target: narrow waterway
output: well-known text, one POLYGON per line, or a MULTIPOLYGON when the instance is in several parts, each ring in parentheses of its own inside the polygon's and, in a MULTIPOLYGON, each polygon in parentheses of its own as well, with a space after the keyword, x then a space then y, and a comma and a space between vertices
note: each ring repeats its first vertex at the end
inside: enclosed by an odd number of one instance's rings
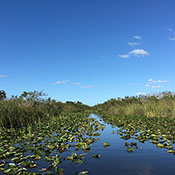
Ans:
POLYGON ((175 172, 175 156, 172 154, 168 154, 164 148, 160 149, 156 148, 156 146, 151 143, 147 142, 143 143, 139 143, 137 140, 133 139, 128 140, 128 142, 132 142, 132 141, 137 143, 137 147, 130 153, 126 151, 128 149, 124 146, 126 141, 126 140, 121 139, 117 132, 119 128, 115 126, 115 127, 105 123, 99 116, 93 114, 89 117, 92 117, 99 121, 105 125, 105 129, 100 132, 99 140, 91 145, 91 152, 87 154, 84 160, 83 164, 76 166, 72 164, 64 166, 65 174, 72 174, 72 167, 76 171, 88 171, 88 175, 173 175, 175 172), (93 159, 91 154, 99 154, 101 155, 99 159, 93 159), (109 142, 110 146, 106 148, 102 147, 104 142, 109 142))
MULTIPOLYGON (((92 114, 88 117, 82 118, 78 116, 70 118, 70 117, 63 119, 62 126, 57 124, 61 121, 59 120, 49 127, 44 127, 44 129, 24 139, 20 139, 9 147, 8 147, 6 139, 5 142, 4 147, 0 148, 0 174, 2 174, 3 167, 7 173, 3 174, 18 174, 12 172, 18 172, 17 169, 23 169, 22 174, 31 174, 31 172, 39 174, 48 175, 56 174, 57 175, 76 175, 74 174, 83 175, 175 175, 175 164, 174 143, 171 139, 170 149, 167 148, 167 143, 170 140, 163 140, 163 135, 159 136, 152 133, 151 131, 151 126, 144 130, 136 130, 137 126, 136 127, 132 121, 132 128, 130 127, 131 122, 126 123, 127 128, 122 125, 117 125, 119 126, 123 126, 123 128, 119 128, 103 121, 102 117, 92 114), (161 138, 160 140, 152 139, 155 137, 161 138), (108 144, 108 146, 104 148, 104 143, 108 144), (58 171, 56 170, 64 170, 64 173, 58 171), (143 133, 150 133, 152 134, 145 134, 143 133), (72 137, 74 140, 70 141, 72 137), (166 151, 172 152, 171 154, 166 151), (73 119, 72 125, 70 125, 73 119), (132 129, 134 127, 134 133, 132 129)), ((112 121, 112 117, 109 116, 109 121, 112 121)), ((126 120, 118 119, 125 123, 126 120)), ((166 138, 170 137, 167 133, 166 138)), ((115 121, 119 118, 115 118, 113 121, 115 121)), ((144 124, 141 117, 141 123, 144 124)))

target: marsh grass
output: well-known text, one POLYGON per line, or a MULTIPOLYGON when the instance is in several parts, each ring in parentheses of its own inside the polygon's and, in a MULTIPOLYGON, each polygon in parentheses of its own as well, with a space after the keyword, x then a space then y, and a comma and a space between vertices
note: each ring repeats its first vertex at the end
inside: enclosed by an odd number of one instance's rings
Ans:
POLYGON ((3 128, 18 128, 23 127, 34 124, 35 122, 36 120, 37 122, 37 123, 45 117, 47 111, 45 110, 43 105, 39 105, 35 106, 26 104, 15 100, 9 100, 7 101, 0 101, 0 127, 3 128))
POLYGON ((7 99, 0 100, 0 129, 7 128, 12 130, 14 129, 25 128, 28 130, 27 128, 34 125, 41 128, 41 123, 45 121, 49 121, 55 117, 66 114, 79 112, 80 113, 91 113, 91 112, 103 114, 103 113, 121 115, 134 116, 157 117, 166 117, 174 119, 175 117, 175 95, 169 92, 164 92, 157 95, 147 96, 126 97, 122 99, 118 98, 119 99, 111 99, 102 104, 96 105, 92 107, 85 105, 80 102, 73 102, 67 101, 66 103, 58 102, 49 98, 43 98, 43 93, 34 91, 35 92, 25 92, 18 97, 14 97, 7 99))
POLYGON ((151 96, 142 96, 130 97, 126 97, 123 99, 113 99, 109 100, 102 104, 97 105, 93 107, 94 111, 95 112, 103 114, 104 113, 122 115, 144 116, 151 117, 164 117, 175 118, 175 95, 169 92, 163 92, 165 93, 161 93, 156 96, 155 95, 151 96))
POLYGON ((43 93, 34 91, 35 92, 24 92, 21 96, 17 97, 13 97, 9 99, 6 99, 0 100, 0 128, 1 130, 5 128, 12 129, 10 130, 17 129, 26 128, 26 130, 29 130, 30 126, 36 125, 34 126, 39 127, 41 127, 41 123, 45 121, 50 122, 50 120, 62 114, 66 114, 74 112, 75 113, 80 112, 84 112, 89 109, 89 107, 79 102, 65 102, 67 103, 58 102, 49 98, 41 98, 43 93))

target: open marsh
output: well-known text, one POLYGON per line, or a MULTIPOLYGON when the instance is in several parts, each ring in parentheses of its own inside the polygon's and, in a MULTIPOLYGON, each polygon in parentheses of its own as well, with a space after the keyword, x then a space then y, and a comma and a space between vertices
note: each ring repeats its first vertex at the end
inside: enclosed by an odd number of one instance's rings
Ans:
POLYGON ((174 151, 174 137, 171 131, 173 131, 173 124, 168 126, 169 130, 164 127, 155 129, 156 122, 161 122, 157 118, 154 125, 151 125, 151 120, 155 120, 151 118, 145 121, 138 118, 134 120, 131 116, 128 120, 124 117, 106 116, 100 117, 92 113, 88 118, 80 114, 76 115, 66 116, 62 116, 48 123, 43 123, 37 130, 32 130, 25 135, 13 136, 11 134, 1 132, 0 153, 0 170, 1 174, 56 174, 60 175, 83 174, 96 175, 107 174, 114 175, 118 174, 122 175, 135 174, 141 175, 144 174, 148 175, 155 174, 172 174, 175 170, 174 164, 175 160, 174 151), (138 121, 141 124, 138 126, 138 121))

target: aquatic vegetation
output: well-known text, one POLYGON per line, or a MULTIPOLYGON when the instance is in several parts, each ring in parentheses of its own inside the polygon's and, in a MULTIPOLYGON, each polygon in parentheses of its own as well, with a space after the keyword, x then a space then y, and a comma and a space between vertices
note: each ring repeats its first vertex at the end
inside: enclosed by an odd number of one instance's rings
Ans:
POLYGON ((99 154, 96 154, 92 155, 92 158, 96 158, 96 159, 100 158, 101 155, 99 154))
POLYGON ((127 152, 133 152, 133 147, 131 147, 127 149, 127 152))
MULTIPOLYGON (((87 155, 82 152, 88 152, 92 144, 98 140, 99 132, 104 126, 99 123, 92 118, 86 117, 86 115, 81 114, 73 114, 61 115, 48 121, 41 123, 39 128, 35 126, 33 127, 31 126, 30 132, 26 133, 26 130, 24 133, 20 132, 16 133, 12 133, 10 129, 0 131, 0 172, 6 174, 36 174, 40 173, 45 174, 51 174, 55 173, 64 174, 64 170, 60 169, 62 161, 68 161, 79 164, 83 163, 83 157, 87 155), (49 162, 43 167, 41 167, 40 161, 49 162), (77 149, 80 150, 76 153, 77 149)), ((83 172, 79 172, 78 174, 87 174, 87 170, 83 172)), ((101 156, 97 154, 98 155, 93 155, 93 158, 98 158, 101 156)))
MULTIPOLYGON (((160 149, 161 148, 167 149, 167 152, 175 154, 175 145, 174 147, 175 139, 175 119, 165 118, 150 117, 136 116, 109 115, 105 114, 107 115, 101 115, 105 122, 112 124, 110 125, 115 125, 119 128, 117 132, 117 134, 119 134, 121 139, 126 140, 134 139, 139 141, 140 143, 149 142, 156 145, 156 147, 160 149)), ((127 152, 133 152, 135 148, 136 149, 138 148, 136 142, 125 142, 124 146, 127 148, 127 152)))
POLYGON ((132 152, 136 149, 138 149, 137 143, 135 142, 130 142, 132 143, 126 142, 125 143, 124 147, 128 148, 127 149, 126 151, 128 152, 132 152))
MULTIPOLYGON (((169 153, 175 155, 175 120, 173 119, 175 108, 174 95, 170 94, 158 99, 154 97, 150 97, 126 98, 122 100, 111 100, 103 104, 91 108, 79 102, 76 103, 72 102, 61 103, 50 99, 40 99, 41 93, 33 92, 25 92, 20 96, 5 100, 4 97, 0 102, 0 173, 5 174, 54 174, 63 175, 65 171, 62 166, 64 164, 75 164, 80 166, 88 153, 93 161, 101 157, 100 152, 95 152, 91 154, 92 144, 98 140, 101 132, 105 129, 105 125, 88 116, 93 111, 100 113, 101 118, 108 124, 111 124, 112 134, 118 134, 122 140, 125 140, 123 148, 129 153, 135 152, 139 147, 139 143, 149 142, 155 145, 155 148, 164 149, 169 153), (162 108, 159 114, 159 109, 165 104, 166 107, 162 108), (115 130, 117 125, 118 131, 115 130), (169 114, 169 118, 165 116, 169 114)), ((108 140, 101 144, 102 148, 109 148, 105 150, 110 150, 113 144, 108 143, 108 140)), ((72 172, 76 174, 83 175, 88 174, 88 171, 82 171, 78 172, 72 172)))
POLYGON ((82 172, 77 172, 74 174, 81 175, 87 175, 88 173, 88 171, 80 171, 82 172))
POLYGON ((104 144, 104 148, 111 146, 110 145, 110 144, 106 142, 102 143, 104 144))

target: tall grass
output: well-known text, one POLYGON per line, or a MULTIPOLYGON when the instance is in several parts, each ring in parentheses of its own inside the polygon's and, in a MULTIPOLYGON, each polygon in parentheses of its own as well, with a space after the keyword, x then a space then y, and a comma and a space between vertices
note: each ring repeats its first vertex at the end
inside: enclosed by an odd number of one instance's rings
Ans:
POLYGON ((55 101, 49 98, 45 99, 39 97, 42 96, 42 93, 38 93, 35 91, 30 93, 25 92, 20 96, 7 99, 0 100, 0 130, 7 128, 11 129, 26 128, 30 131, 30 126, 35 125, 39 127, 41 123, 45 121, 49 121, 55 117, 59 116, 63 114, 68 114, 80 112, 80 113, 91 112, 104 113, 122 115, 135 116, 158 117, 164 117, 175 118, 175 95, 171 93, 162 93, 157 96, 146 96, 126 97, 122 99, 111 99, 102 104, 96 105, 90 108, 89 106, 85 105, 80 102, 71 102, 69 101, 65 103, 55 101))
POLYGON ((17 97, 12 97, 14 98, 0 100, 0 130, 4 128, 15 129, 27 127, 31 128, 29 127, 33 125, 38 125, 38 127, 40 123, 44 121, 48 121, 48 122, 55 117, 59 116, 61 114, 65 113, 78 112, 82 112, 88 109, 89 107, 79 102, 75 103, 76 102, 68 102, 66 103, 58 102, 49 98, 47 99, 40 98, 41 95, 42 97, 42 93, 39 93, 35 91, 33 92, 28 92, 30 93, 24 92, 21 96, 17 97))
POLYGON ((109 100, 106 102, 105 103, 94 106, 93 108, 96 112, 113 114, 122 115, 129 115, 153 117, 164 117, 175 118, 175 95, 169 92, 167 93, 164 92, 157 95, 149 96, 142 96, 130 97, 126 97, 123 99, 113 99, 109 100))
POLYGON ((47 111, 44 107, 44 105, 32 105, 21 102, 17 100, 9 100, 5 101, 0 101, 0 127, 3 128, 3 127, 10 128, 18 128, 23 127, 34 124, 34 122, 39 122, 37 121, 41 120, 47 116, 47 111))

